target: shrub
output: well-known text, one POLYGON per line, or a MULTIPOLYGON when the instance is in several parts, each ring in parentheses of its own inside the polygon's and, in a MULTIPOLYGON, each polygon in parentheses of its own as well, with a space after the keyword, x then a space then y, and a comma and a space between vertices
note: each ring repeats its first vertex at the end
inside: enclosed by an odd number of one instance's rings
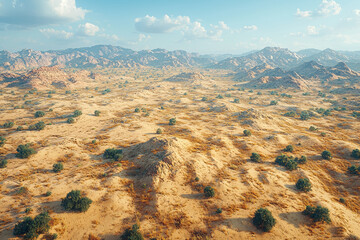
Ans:
POLYGON ((60 162, 53 165, 53 170, 55 173, 59 172, 63 170, 63 164, 60 162))
POLYGON ((39 131, 44 129, 46 125, 45 124, 43 121, 41 121, 37 123, 29 126, 29 130, 37 130, 39 131))
POLYGON ((70 117, 70 118, 67 119, 67 123, 71 124, 75 122, 75 120, 74 119, 70 117))
POLYGON ((97 110, 95 110, 94 113, 95 116, 100 116, 100 114, 101 112, 97 110))
POLYGON ((297 163, 301 164, 305 164, 307 161, 307 157, 305 156, 301 156, 300 158, 296 157, 295 160, 297 163))
POLYGON ((6 159, 2 159, 0 162, 0 168, 6 168, 7 164, 7 160, 6 159))
POLYGON ((121 149, 109 148, 111 149, 106 149, 104 153, 104 158, 109 159, 111 159, 117 161, 122 159, 123 155, 122 156, 123 150, 121 149))
POLYGON ((48 196, 46 197, 51 196, 52 192, 51 191, 47 191, 45 194, 45 196, 48 196))
POLYGON ((216 96, 216 98, 221 99, 223 99, 223 96, 219 94, 219 95, 216 96))
POLYGON ((218 208, 216 211, 217 214, 221 214, 222 212, 222 208, 218 208))
POLYGON ((37 111, 38 112, 35 112, 34 116, 36 117, 34 118, 39 118, 45 116, 45 112, 43 111, 37 111))
POLYGON ((261 162, 261 156, 257 153, 252 153, 251 157, 250 155, 250 160, 254 162, 261 162))
POLYGON ((356 166, 352 165, 352 166, 348 167, 348 172, 351 174, 358 174, 360 167, 359 165, 359 170, 356 166))
POLYGON ((77 117, 81 115, 82 115, 82 111, 78 110, 75 110, 73 114, 73 117, 77 117))
POLYGON ((66 198, 62 199, 61 205, 65 210, 70 211, 76 211, 83 212, 87 211, 90 206, 90 205, 92 202, 92 200, 86 197, 82 197, 81 194, 82 193, 78 190, 73 190, 67 194, 66 198))
POLYGON ((140 109, 139 108, 135 108, 135 112, 140 112, 140 109))
POLYGON ((16 157, 24 159, 25 158, 29 158, 30 156, 31 155, 36 153, 36 152, 32 147, 31 149, 30 144, 26 144, 24 145, 19 145, 16 150, 17 150, 16 157))
POLYGON ((293 159, 289 159, 285 164, 286 169, 292 171, 292 170, 296 170, 297 168, 297 161, 296 163, 293 159))
POLYGON ((284 115, 284 116, 291 117, 295 117, 296 116, 296 112, 292 111, 288 112, 287 111, 284 115))
POLYGON ((142 240, 144 239, 142 235, 138 230, 139 230, 139 226, 136 224, 134 224, 130 230, 130 228, 125 230, 125 231, 121 236, 121 240, 142 240))
POLYGON ((360 150, 358 149, 354 149, 351 154, 351 157, 358 159, 360 159, 360 150))
POLYGON ((277 165, 285 166, 287 170, 293 170, 297 169, 297 162, 293 159, 295 158, 291 157, 281 154, 283 155, 279 155, 281 156, 276 157, 275 163, 279 164, 277 165))
POLYGON ((342 196, 339 200, 339 202, 345 204, 346 202, 346 201, 342 196))
POLYGON ((243 132, 245 136, 251 136, 252 135, 250 130, 244 130, 243 132))
POLYGON ((312 218, 315 222, 323 222, 330 223, 331 221, 328 209, 324 207, 318 206, 317 207, 307 206, 305 210, 304 209, 303 214, 308 216, 312 218))
POLYGON ((169 121, 169 125, 175 125, 176 123, 176 118, 171 118, 169 121))
POLYGON ((24 220, 16 224, 14 228, 13 233, 15 236, 24 236, 25 239, 33 239, 37 238, 39 234, 42 234, 46 232, 50 229, 50 227, 49 223, 51 219, 47 212, 44 212, 38 215, 33 219, 30 217, 25 217, 24 220))
POLYGON ((303 191, 308 192, 311 190, 311 184, 308 178, 301 178, 297 181, 296 186, 296 188, 299 190, 303 191))
POLYGON ((163 132, 161 128, 158 128, 156 132, 156 134, 162 134, 162 132, 163 132))
POLYGON ((3 124, 3 128, 12 128, 14 126, 14 122, 9 122, 11 121, 7 122, 3 124))
POLYGON ((318 129, 313 126, 310 126, 309 130, 312 131, 317 131, 318 129))
POLYGON ((0 136, 0 147, 4 146, 6 142, 7 141, 4 137, 0 136))
POLYGON ((210 186, 206 186, 204 189, 204 193, 207 198, 210 198, 215 196, 215 190, 210 186))
POLYGON ((272 214, 268 209, 264 208, 259 208, 255 213, 255 215, 253 219, 253 224, 259 229, 265 232, 269 232, 275 225, 276 224, 276 220, 273 218, 272 214))
POLYGON ((308 111, 302 111, 300 114, 300 119, 302 120, 306 120, 310 119, 310 115, 308 111))
POLYGON ((17 131, 22 131, 24 128, 22 126, 18 126, 16 130, 17 131))
POLYGON ((329 151, 325 150, 326 151, 323 151, 321 155, 323 159, 328 160, 330 160, 332 157, 331 153, 329 151))
POLYGON ((274 100, 273 99, 270 103, 270 105, 277 105, 278 103, 278 101, 274 100))
POLYGON ((283 150, 286 152, 293 152, 294 149, 292 145, 290 145, 286 146, 287 147, 283 150))
POLYGON ((235 98, 234 101, 234 103, 239 103, 239 99, 237 98, 235 98))

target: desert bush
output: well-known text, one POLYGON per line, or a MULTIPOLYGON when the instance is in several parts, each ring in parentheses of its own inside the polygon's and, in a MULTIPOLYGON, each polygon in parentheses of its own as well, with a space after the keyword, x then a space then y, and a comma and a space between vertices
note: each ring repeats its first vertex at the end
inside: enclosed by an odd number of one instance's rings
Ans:
POLYGON ((7 160, 6 159, 2 159, 1 161, 0 159, 0 168, 6 168, 7 164, 7 160))
POLYGON ((43 121, 41 121, 37 123, 29 126, 29 130, 37 130, 39 131, 44 129, 46 125, 45 124, 43 121))
POLYGON ((275 226, 276 222, 276 221, 269 210, 265 208, 260 208, 255 212, 255 216, 254 217, 252 220, 253 224, 259 229, 265 232, 268 232, 275 226))
POLYGON ((360 173, 359 170, 360 172, 360 166, 358 167, 355 166, 355 165, 351 165, 353 166, 348 167, 348 172, 351 174, 356 174, 360 173))
POLYGON ((162 134, 162 132, 163 132, 161 128, 158 128, 156 132, 156 134, 162 134))
POLYGON ((339 202, 345 204, 346 202, 346 201, 342 196, 339 200, 339 202))
POLYGON ((169 121, 169 125, 175 125, 176 123, 176 118, 171 118, 169 121))
POLYGON ((311 206, 307 206, 305 210, 304 209, 303 214, 310 217, 316 222, 323 222, 330 223, 331 221, 329 213, 329 211, 327 208, 320 206, 315 207, 311 206))
POLYGON ((30 144, 27 144, 23 145, 19 145, 16 150, 17 151, 16 156, 16 157, 24 159, 25 158, 29 158, 31 154, 32 155, 36 153, 36 151, 34 149, 30 147, 30 144))
POLYGON ((245 136, 251 136, 252 135, 250 130, 244 130, 243 132, 245 136))
POLYGON ((14 126, 14 122, 9 121, 3 124, 3 128, 12 128, 14 126))
POLYGON ((301 178, 297 181, 296 186, 296 188, 301 191, 309 192, 311 190, 311 186, 312 187, 310 182, 308 178, 301 178))
POLYGON ((139 226, 136 224, 134 224, 130 230, 130 228, 125 230, 126 231, 122 234, 120 239, 123 240, 142 240, 144 239, 142 235, 139 231, 139 226))
POLYGON ((0 147, 3 147, 5 145, 6 141, 7 141, 4 137, 0 136, 0 147))
POLYGON ((62 199, 61 205, 65 210, 70 211, 76 211, 83 212, 87 211, 90 206, 90 205, 92 202, 92 200, 86 197, 82 197, 81 195, 81 191, 77 190, 73 190, 67 194, 66 198, 62 199))
POLYGON ((286 148, 282 151, 289 152, 293 152, 294 149, 292 145, 290 145, 286 146, 286 148))
POLYGON ((94 113, 95 116, 100 116, 100 114, 101 112, 97 110, 95 110, 94 113))
POLYGON ((351 158, 352 157, 356 159, 360 159, 360 150, 358 149, 354 149, 351 154, 351 158))
POLYGON ((234 103, 239 103, 239 99, 237 98, 235 98, 234 101, 234 103))
POLYGON ((123 155, 122 156, 123 151, 122 149, 108 148, 110 149, 106 149, 104 153, 104 158, 109 159, 111 159, 117 161, 122 159, 123 155))
POLYGON ((286 169, 292 171, 292 170, 296 170, 297 168, 297 161, 296 163, 293 159, 289 159, 285 164, 286 169))
POLYGON ((33 239, 37 238, 40 234, 46 233, 50 228, 50 227, 49 223, 51 219, 47 212, 44 212, 38 215, 33 219, 30 217, 25 217, 22 221, 17 223, 14 228, 13 233, 16 236, 23 236, 25 240, 26 239, 33 239))
POLYGON ((134 112, 135 111, 136 112, 140 112, 140 108, 135 108, 134 112))
POLYGON ((326 150, 324 151, 323 151, 321 155, 323 159, 328 160, 330 160, 332 158, 332 154, 328 151, 326 150))
POLYGON ((207 101, 209 99, 206 97, 202 97, 201 101, 207 101))
POLYGON ((23 126, 18 126, 16 130, 17 131, 22 131, 24 129, 23 126))
POLYGON ((250 155, 250 160, 254 162, 261 162, 261 156, 257 153, 252 153, 251 157, 250 155))
POLYGON ((300 114, 300 119, 302 120, 306 120, 310 119, 310 115, 308 111, 302 111, 300 114))
POLYGON ((81 115, 82 115, 82 111, 78 110, 75 110, 73 114, 73 117, 77 117, 81 115))
POLYGON ((37 111, 38 112, 35 112, 34 116, 36 117, 34 118, 39 118, 45 116, 45 112, 43 111, 37 111))
POLYGON ((48 196, 46 197, 51 196, 52 192, 51 191, 47 191, 45 194, 45 196, 48 196))
POLYGON ((71 118, 71 117, 67 119, 67 123, 71 124, 75 122, 74 118, 71 118))
POLYGON ((313 126, 310 126, 309 130, 312 131, 317 131, 318 129, 313 126))
POLYGON ((215 190, 210 186, 206 186, 204 189, 204 193, 205 197, 210 198, 215 196, 215 190))
POLYGON ((219 94, 219 95, 216 96, 217 99, 223 99, 224 97, 223 96, 219 94))
POLYGON ((295 161, 300 164, 305 164, 307 162, 307 158, 308 157, 304 156, 299 157, 301 158, 295 157, 295 161))
POLYGON ((295 117, 296 116, 296 112, 292 111, 288 112, 287 111, 284 115, 284 116, 291 117, 295 117))
POLYGON ((274 100, 273 99, 270 103, 270 105, 277 105, 278 103, 278 101, 274 100))
POLYGON ((279 155, 281 156, 276 157, 275 161, 278 165, 285 166, 287 170, 293 170, 297 169, 297 163, 294 159, 293 157, 282 154, 283 155, 279 155))
POLYGON ((57 163, 53 165, 53 170, 55 173, 59 172, 63 170, 63 164, 60 162, 57 163))

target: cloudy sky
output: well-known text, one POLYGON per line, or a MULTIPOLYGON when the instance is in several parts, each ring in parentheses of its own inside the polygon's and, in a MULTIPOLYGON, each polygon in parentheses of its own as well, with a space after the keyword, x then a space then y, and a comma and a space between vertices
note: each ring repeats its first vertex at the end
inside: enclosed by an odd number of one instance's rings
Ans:
POLYGON ((360 50, 360 0, 224 0, 65 0, 0 0, 0 50, 16 51, 29 48, 38 50, 61 49, 90 46, 98 44, 110 44, 138 50, 143 49, 165 48, 170 50, 181 49, 193 52, 206 53, 231 53, 236 54, 269 46, 285 47, 294 50, 309 48, 344 50, 360 50))

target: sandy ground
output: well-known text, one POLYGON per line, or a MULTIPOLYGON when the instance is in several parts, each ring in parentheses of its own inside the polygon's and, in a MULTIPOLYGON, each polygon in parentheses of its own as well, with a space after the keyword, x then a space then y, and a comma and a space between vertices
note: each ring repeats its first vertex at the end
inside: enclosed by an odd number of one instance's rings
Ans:
POLYGON ((33 210, 28 216, 34 216, 44 210, 48 210, 52 219, 50 233, 57 233, 60 239, 88 239, 89 234, 105 239, 118 239, 125 229, 136 223, 140 223, 140 230, 146 238, 169 239, 344 239, 350 236, 360 236, 360 176, 347 174, 347 167, 353 164, 359 165, 360 161, 350 158, 352 149, 360 148, 360 121, 350 115, 360 100, 352 95, 334 95, 332 99, 348 109, 344 111, 333 111, 332 116, 318 116, 304 122, 297 117, 285 117, 283 113, 293 110, 299 111, 317 107, 329 108, 335 106, 325 98, 319 97, 315 88, 309 96, 304 96, 302 91, 278 90, 279 93, 292 94, 292 98, 270 95, 268 90, 250 92, 237 90, 225 72, 201 70, 208 80, 183 82, 167 82, 162 80, 182 71, 145 69, 125 70, 108 69, 100 71, 109 80, 88 84, 89 88, 72 89, 71 94, 65 94, 65 90, 56 90, 50 99, 46 90, 23 97, 28 90, 4 88, 0 97, 0 124, 13 120, 15 124, 11 129, 0 129, 0 134, 8 140, 0 149, 1 157, 8 160, 7 168, 0 169, 0 239, 18 239, 11 234, 15 223, 25 216, 25 209, 30 206, 33 210), (65 212, 60 206, 61 200, 70 190, 81 189, 93 202, 86 213, 65 212), (289 143, 294 146, 293 156, 307 155, 308 162, 292 172, 274 164, 274 160, 289 143), (255 228, 250 220, 259 207, 269 208, 278 223, 269 233, 263 233, 255 228), (313 224, 310 219, 300 213, 308 206, 318 204, 328 207, 332 224, 313 224), (15 157, 17 145, 31 142, 38 153, 27 159, 19 159, 15 157), (112 162, 103 158, 105 148, 124 148, 124 158, 120 162, 112 162), (314 185, 310 193, 297 192, 295 182, 306 175, 314 185), (41 120, 48 124, 43 131, 28 131, 27 126, 41 120), (216 197, 208 199, 204 197, 203 188, 208 185, 215 187, 216 197), (65 121, 77 108, 83 112, 73 125, 65 121), (263 163, 254 163, 248 160, 253 151, 262 155, 263 163), (59 161, 63 162, 64 170, 59 173, 52 172, 52 165, 59 161), (329 161, 321 159, 320 155, 325 149, 333 153, 333 159, 329 161), (44 117, 35 119, 34 114, 38 109, 47 112, 44 117), (27 187, 27 192, 19 195, 15 193, 21 187, 27 187), (244 128, 251 130, 252 136, 246 137, 243 133, 244 128), (270 100, 279 100, 279 105, 269 106, 270 100), (167 125, 174 116, 177 120, 174 126, 167 125), (320 129, 313 132, 308 130, 311 125, 320 129), (243 119, 244 110, 253 113, 243 119), (94 116, 94 110, 102 111, 99 117, 94 116), (20 125, 25 127, 23 131, 15 131, 20 125), (158 128, 163 130, 163 134, 155 134, 158 128), (346 200, 345 204, 339 202, 340 196, 346 200), (110 93, 101 94, 107 88, 111 89, 110 93), (51 196, 45 196, 46 191, 52 191, 51 196), (215 213, 218 208, 224 211, 220 214, 215 213), (138 107, 143 110, 139 112, 133 111, 138 107), (240 103, 234 103, 234 98, 238 98, 240 103), (201 101, 202 97, 207 97, 208 101, 201 101), (216 98, 220 93, 224 98, 216 98))

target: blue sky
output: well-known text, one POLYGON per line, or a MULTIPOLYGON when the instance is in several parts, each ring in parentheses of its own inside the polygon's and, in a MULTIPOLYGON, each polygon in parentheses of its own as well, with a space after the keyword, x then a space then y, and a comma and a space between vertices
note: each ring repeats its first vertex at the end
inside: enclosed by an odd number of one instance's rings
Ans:
POLYGON ((0 0, 0 49, 15 51, 30 48, 38 50, 60 49, 91 46, 98 44, 110 44, 138 50, 145 49, 163 48, 171 50, 180 49, 192 52, 207 53, 228 53, 237 54, 269 46, 277 46, 297 50, 308 48, 316 48, 320 49, 331 48, 338 50, 360 50, 360 0, 304 0, 300 1, 290 0, 182 0, 95 0, 0 0))

